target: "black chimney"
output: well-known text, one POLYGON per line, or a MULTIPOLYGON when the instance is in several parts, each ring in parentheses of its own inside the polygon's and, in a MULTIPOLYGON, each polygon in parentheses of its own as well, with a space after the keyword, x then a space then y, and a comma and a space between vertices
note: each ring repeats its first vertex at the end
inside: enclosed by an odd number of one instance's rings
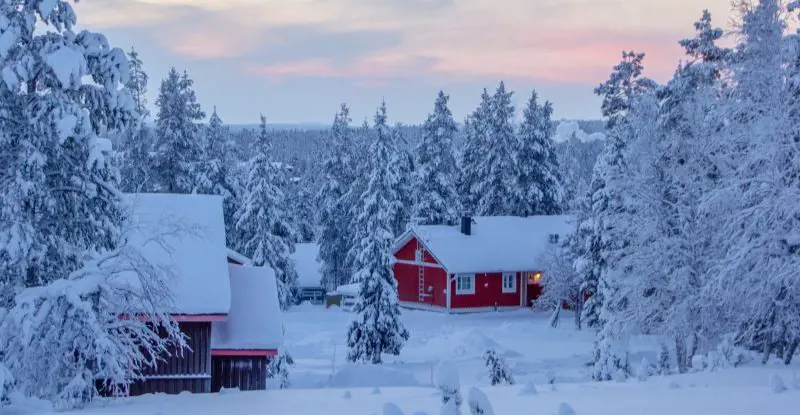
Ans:
POLYGON ((471 235, 471 231, 472 217, 468 216, 463 216, 461 219, 461 233, 468 236, 471 235))

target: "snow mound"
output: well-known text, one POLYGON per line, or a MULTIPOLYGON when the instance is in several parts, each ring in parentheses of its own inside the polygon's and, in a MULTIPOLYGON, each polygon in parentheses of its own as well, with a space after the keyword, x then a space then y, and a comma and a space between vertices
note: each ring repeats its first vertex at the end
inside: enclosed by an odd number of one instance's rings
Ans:
POLYGON ((495 415, 492 407, 487 396, 479 389, 473 386, 469 391, 468 396, 468 405, 470 409, 471 414, 476 415, 495 415))
POLYGON ((382 366, 362 365, 351 364, 344 367, 337 372, 330 380, 328 386, 336 388, 357 387, 407 387, 420 386, 420 384, 412 374, 403 372, 382 366))
POLYGON ((559 409, 558 414, 561 415, 575 415, 576 412, 574 410, 569 404, 563 402, 559 405, 559 409))
POLYGON ((373 396, 374 395, 377 395, 381 393, 381 391, 379 387, 375 387, 372 391, 373 396))
POLYGON ((454 336, 445 340, 449 343, 457 345, 451 349, 454 356, 462 356, 466 357, 477 356, 482 356, 488 350, 494 350, 499 354, 505 357, 521 357, 522 355, 515 351, 503 347, 498 343, 488 337, 482 332, 474 329, 465 333, 458 333, 454 336))
POLYGON ((770 389, 775 393, 781 393, 787 390, 787 389, 783 380, 779 375, 775 374, 770 378, 770 389))
POLYGON ((237 388, 224 388, 224 387, 220 389, 219 394, 222 395, 239 393, 241 389, 237 388))
POLYGON ((391 403, 386 403, 384 404, 382 414, 385 415, 404 415, 401 409, 395 404, 390 402, 391 403))
POLYGON ((342 397, 344 399, 348 400, 352 398, 352 396, 349 390, 347 392, 346 390, 342 397))

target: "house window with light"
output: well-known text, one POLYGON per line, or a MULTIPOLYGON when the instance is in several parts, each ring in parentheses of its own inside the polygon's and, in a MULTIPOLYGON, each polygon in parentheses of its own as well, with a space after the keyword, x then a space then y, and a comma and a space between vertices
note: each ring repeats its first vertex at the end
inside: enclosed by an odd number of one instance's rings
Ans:
POLYGON ((540 284, 542 273, 540 272, 536 272, 534 273, 529 273, 528 276, 528 284, 540 284))

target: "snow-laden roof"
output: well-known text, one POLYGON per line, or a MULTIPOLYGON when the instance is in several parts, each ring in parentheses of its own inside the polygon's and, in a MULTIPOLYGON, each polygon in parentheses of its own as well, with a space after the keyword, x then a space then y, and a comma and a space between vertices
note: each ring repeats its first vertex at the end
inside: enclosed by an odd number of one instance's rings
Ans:
POLYGON ((319 245, 315 243, 299 243, 295 245, 295 252, 290 256, 294 262, 298 277, 298 287, 303 288, 315 288, 321 286, 321 275, 320 271, 321 265, 318 261, 319 245))
POLYGON ((346 295, 357 296, 358 294, 360 285, 357 283, 352 283, 350 284, 342 285, 337 287, 334 293, 337 293, 342 295, 346 295))
POLYGON ((533 271, 541 268, 540 257, 550 242, 550 234, 565 235, 572 230, 573 216, 561 216, 542 216, 520 217, 503 216, 491 217, 473 217, 470 236, 461 233, 460 226, 432 225, 416 225, 399 239, 395 249, 399 249, 415 234, 438 261, 451 273, 497 272, 508 271, 533 271))
POLYGON ((233 250, 233 249, 228 248, 227 251, 227 257, 243 265, 250 265, 251 263, 251 259, 238 252, 233 250))
POLYGON ((282 318, 278 300, 277 285, 274 271, 268 267, 242 266, 230 263, 229 267, 232 302, 227 321, 212 322, 212 334, 211 345, 212 349, 243 350, 277 350, 282 346, 283 338, 282 318))
POLYGON ((175 302, 174 314, 227 314, 230 307, 230 288, 228 280, 227 253, 225 242, 225 232, 221 197, 208 195, 144 194, 128 194, 123 197, 130 208, 126 233, 130 245, 138 248, 145 259, 155 266, 168 269, 173 278, 168 282, 175 302))

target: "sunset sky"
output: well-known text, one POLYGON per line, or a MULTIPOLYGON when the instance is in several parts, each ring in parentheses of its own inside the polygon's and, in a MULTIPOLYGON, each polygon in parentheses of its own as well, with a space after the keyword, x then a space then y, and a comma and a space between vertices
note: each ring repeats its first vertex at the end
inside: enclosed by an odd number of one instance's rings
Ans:
POLYGON ((261 111, 273 122, 331 122, 340 102, 350 103, 356 123, 373 113, 382 98, 386 99, 391 122, 420 123, 431 108, 439 88, 451 95, 451 109, 459 121, 476 106, 483 87, 494 89, 501 78, 516 92, 516 104, 522 106, 534 87, 543 99, 553 101, 557 118, 599 118, 599 100, 591 94, 594 86, 606 78, 624 48, 646 53, 646 74, 662 82, 672 74, 682 53, 676 42, 693 34, 692 24, 706 7, 711 11, 717 25, 728 28, 732 14, 729 0, 83 0, 75 6, 80 26, 105 33, 114 46, 140 51, 150 78, 150 100, 152 105, 160 82, 171 66, 188 70, 195 83, 198 100, 208 112, 214 104, 227 123, 256 123, 261 111))

